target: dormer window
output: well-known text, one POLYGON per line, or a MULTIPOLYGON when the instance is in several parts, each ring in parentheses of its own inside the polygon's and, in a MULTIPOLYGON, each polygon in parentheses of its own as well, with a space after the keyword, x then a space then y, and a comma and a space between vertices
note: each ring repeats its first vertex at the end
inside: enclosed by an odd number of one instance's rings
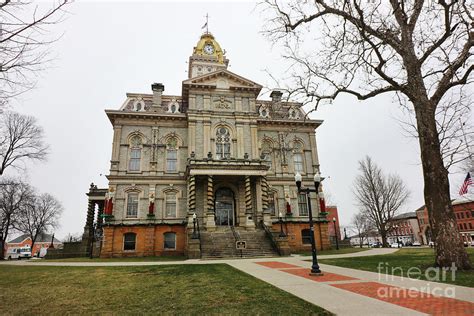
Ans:
POLYGON ((266 105, 262 105, 259 109, 259 113, 260 117, 264 118, 268 118, 270 113, 269 109, 266 105))
POLYGON ((142 100, 138 100, 134 102, 133 109, 135 111, 144 111, 145 109, 145 108, 144 104, 142 100))
POLYGON ((299 117, 299 110, 293 107, 291 107, 288 112, 288 117, 291 119, 298 119, 299 117))
POLYGON ((178 102, 174 100, 173 100, 169 103, 168 108, 168 113, 179 113, 180 111, 180 106, 178 102))

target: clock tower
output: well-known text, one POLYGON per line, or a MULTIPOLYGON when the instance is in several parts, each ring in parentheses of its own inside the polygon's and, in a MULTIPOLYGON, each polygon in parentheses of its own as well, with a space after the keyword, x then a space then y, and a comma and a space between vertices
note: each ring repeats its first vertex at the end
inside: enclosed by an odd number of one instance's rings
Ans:
POLYGON ((219 44, 211 33, 205 32, 200 39, 196 45, 193 50, 193 55, 190 57, 189 61, 188 78, 192 78, 216 71, 222 69, 227 69, 229 61, 225 56, 225 51, 222 50, 219 44))

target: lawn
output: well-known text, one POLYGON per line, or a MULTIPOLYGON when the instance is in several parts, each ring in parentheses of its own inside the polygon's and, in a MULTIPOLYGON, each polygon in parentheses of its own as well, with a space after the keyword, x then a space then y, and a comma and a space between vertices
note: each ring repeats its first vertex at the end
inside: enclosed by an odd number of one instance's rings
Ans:
POLYGON ((311 314, 330 315, 330 313, 320 308, 266 283, 224 264, 210 265, 173 265, 142 267, 78 267, 0 266, 0 299, 3 314, 147 314, 265 314, 284 314, 288 315, 311 314))
POLYGON ((182 261, 188 259, 184 256, 149 256, 147 257, 131 257, 109 258, 95 258, 91 259, 87 257, 68 258, 62 259, 56 259, 34 260, 29 260, 32 262, 135 262, 158 261, 182 261))
MULTIPOLYGON (((339 250, 333 249, 329 250, 317 251, 317 256, 324 255, 331 255, 342 254, 355 253, 369 250, 372 248, 355 248, 350 247, 346 248, 340 248, 339 250)), ((297 254, 305 256, 310 256, 312 255, 310 251, 304 251, 306 252, 295 253, 297 254)))
MULTIPOLYGON (((320 263, 375 272, 377 272, 381 263, 381 273, 385 273, 392 274, 392 268, 398 267, 402 269, 393 269, 393 275, 402 276, 407 276, 408 269, 414 267, 411 271, 413 277, 422 279, 426 281, 426 269, 434 265, 434 250, 429 248, 404 248, 392 254, 372 256, 334 259, 321 259, 320 263), (421 271, 421 275, 416 273, 418 267, 421 271)), ((463 286, 474 287, 474 270, 469 271, 457 271, 453 279, 451 272, 447 272, 444 279, 441 272, 438 274, 442 277, 436 280, 436 282, 448 283, 463 286)), ((474 248, 467 248, 472 263, 474 264, 474 248)), ((428 271, 428 277, 435 277, 435 271, 428 271)))

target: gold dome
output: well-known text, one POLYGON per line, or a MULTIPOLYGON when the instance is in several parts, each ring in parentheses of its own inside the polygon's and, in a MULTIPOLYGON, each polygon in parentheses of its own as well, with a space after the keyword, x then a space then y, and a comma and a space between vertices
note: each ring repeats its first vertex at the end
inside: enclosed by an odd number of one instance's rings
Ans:
POLYGON ((219 44, 211 33, 204 33, 201 37, 197 44, 194 48, 193 54, 196 55, 208 56, 212 56, 216 57, 219 63, 224 64, 224 53, 219 44))

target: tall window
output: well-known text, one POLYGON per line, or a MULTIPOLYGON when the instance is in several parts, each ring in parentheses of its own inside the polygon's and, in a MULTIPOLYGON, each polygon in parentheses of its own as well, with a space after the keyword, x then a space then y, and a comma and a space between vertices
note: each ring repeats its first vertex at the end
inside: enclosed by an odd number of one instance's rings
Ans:
POLYGON ((217 159, 226 159, 230 158, 230 133, 228 129, 224 127, 221 127, 217 129, 216 136, 216 155, 217 159))
POLYGON ((129 170, 132 171, 140 171, 141 150, 141 140, 140 136, 136 135, 134 136, 133 136, 130 142, 130 151, 129 170))
POLYGON ((168 217, 172 218, 176 217, 176 194, 174 193, 167 193, 166 196, 166 203, 165 207, 166 211, 166 217, 168 217))
POLYGON ((174 136, 168 140, 167 144, 166 167, 168 172, 176 172, 177 170, 177 140, 174 136))
POLYGON ((303 154, 298 152, 299 153, 294 153, 293 157, 294 165, 294 171, 300 173, 304 172, 303 159, 303 154))
POLYGON ((169 172, 173 172, 177 171, 177 150, 175 149, 168 149, 167 152, 167 171, 169 172))
POLYGON ((271 142, 267 140, 263 140, 262 145, 262 156, 261 156, 265 162, 265 163, 269 168, 270 170, 272 167, 272 158, 271 154, 273 149, 272 143, 271 142))
POLYGON ((269 192, 268 193, 268 210, 269 210, 271 215, 275 216, 276 215, 275 202, 275 192, 271 191, 269 192))
POLYGON ((298 203, 299 215, 302 216, 308 216, 308 208, 306 194, 298 194, 298 203))
POLYGON ((127 212, 126 216, 132 218, 137 217, 138 211, 138 193, 130 193, 128 194, 127 205, 127 212))
POLYGON ((131 251, 135 250, 136 246, 136 234, 134 233, 126 233, 125 235, 124 233, 123 249, 126 250, 131 251))
POLYGON ((272 169, 272 158, 271 153, 265 153, 264 156, 265 163, 269 168, 269 170, 272 169))
POLYGON ((173 232, 168 232, 164 234, 164 249, 172 249, 172 250, 176 249, 176 234, 173 232))

